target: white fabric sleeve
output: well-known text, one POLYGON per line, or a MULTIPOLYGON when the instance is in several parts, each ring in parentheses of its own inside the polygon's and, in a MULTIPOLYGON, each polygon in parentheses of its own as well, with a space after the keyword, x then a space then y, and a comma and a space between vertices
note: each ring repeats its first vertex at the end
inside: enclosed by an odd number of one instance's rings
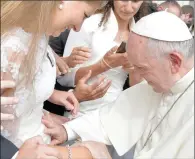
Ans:
POLYGON ((73 132, 79 136, 82 140, 83 141, 94 141, 103 143, 109 145, 111 145, 111 143, 106 133, 105 133, 101 123, 99 114, 99 110, 97 110, 86 114, 82 116, 72 120, 72 121, 66 123, 65 126, 66 127, 68 127, 67 132, 68 133, 71 135, 68 137, 72 139, 73 133, 72 133, 73 132), (71 132, 70 129, 73 131, 71 132))
POLYGON ((16 159, 19 152, 18 150, 13 157, 10 159, 16 159))
POLYGON ((194 133, 192 134, 188 134, 188 138, 186 140, 180 148, 176 158, 180 159, 184 158, 189 159, 193 159, 194 157, 194 133))
POLYGON ((74 68, 76 69, 72 69, 71 72, 69 72, 62 76, 57 77, 57 81, 60 85, 68 87, 75 87, 75 79, 76 73, 79 68, 74 68))
POLYGON ((74 140, 80 137, 66 124, 63 124, 64 128, 65 127, 68 137, 68 141, 74 140))

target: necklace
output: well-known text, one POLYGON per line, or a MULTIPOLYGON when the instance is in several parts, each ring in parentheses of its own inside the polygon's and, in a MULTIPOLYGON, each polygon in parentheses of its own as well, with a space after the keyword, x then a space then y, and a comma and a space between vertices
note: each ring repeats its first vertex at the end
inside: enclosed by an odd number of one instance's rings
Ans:
POLYGON ((158 124, 153 130, 154 131, 149 131, 151 132, 146 140, 146 141, 143 146, 142 151, 144 149, 150 139, 153 134, 158 128, 167 116, 169 113, 173 108, 178 101, 186 92, 191 86, 194 82, 194 79, 183 92, 181 95, 180 93, 180 95, 175 101, 172 105, 170 109, 169 109, 161 120, 158 124))

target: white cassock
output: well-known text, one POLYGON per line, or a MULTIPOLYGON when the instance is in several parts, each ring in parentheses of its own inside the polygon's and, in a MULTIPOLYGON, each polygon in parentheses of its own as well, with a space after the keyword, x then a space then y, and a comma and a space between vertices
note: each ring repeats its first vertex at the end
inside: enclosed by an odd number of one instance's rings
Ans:
POLYGON ((112 144, 120 156, 126 153, 136 144, 134 158, 185 158, 187 159, 194 158, 194 86, 193 82, 194 78, 194 69, 193 69, 181 79, 171 88, 170 93, 164 94, 156 93, 145 81, 123 92, 119 97, 116 102, 107 107, 105 107, 90 114, 88 114, 69 122, 65 124, 67 131, 69 140, 77 138, 78 136, 84 141, 93 141, 102 142, 108 145, 112 144), (174 105, 171 110, 160 125, 152 134, 146 145, 144 145, 150 134, 159 123, 177 99, 185 90, 185 92, 174 105))

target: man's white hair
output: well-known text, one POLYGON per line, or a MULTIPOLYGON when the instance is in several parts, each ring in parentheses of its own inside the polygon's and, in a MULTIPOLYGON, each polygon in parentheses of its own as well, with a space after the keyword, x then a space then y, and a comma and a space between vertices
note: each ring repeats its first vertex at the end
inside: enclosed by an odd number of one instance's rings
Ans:
POLYGON ((174 52, 174 51, 180 53, 186 60, 194 56, 194 41, 193 37, 192 39, 180 42, 172 42, 162 41, 154 39, 149 38, 148 43, 148 49, 150 54, 157 57, 158 58, 162 57, 174 52))

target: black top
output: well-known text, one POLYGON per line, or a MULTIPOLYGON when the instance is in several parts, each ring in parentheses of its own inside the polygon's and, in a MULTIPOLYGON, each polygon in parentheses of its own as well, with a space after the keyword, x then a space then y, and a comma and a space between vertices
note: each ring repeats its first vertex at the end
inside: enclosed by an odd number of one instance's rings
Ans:
POLYGON ((66 30, 59 35, 61 36, 55 37, 50 37, 49 44, 54 51, 55 52, 60 56, 62 56, 64 51, 64 47, 65 47, 68 36, 70 31, 68 30, 66 30))

